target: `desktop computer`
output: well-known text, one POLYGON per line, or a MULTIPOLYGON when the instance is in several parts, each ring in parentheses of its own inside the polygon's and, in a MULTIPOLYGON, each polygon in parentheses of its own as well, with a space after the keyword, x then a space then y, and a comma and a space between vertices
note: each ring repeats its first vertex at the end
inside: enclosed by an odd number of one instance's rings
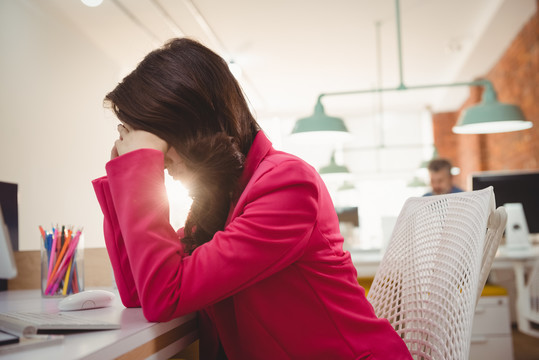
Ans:
POLYGON ((530 247, 530 235, 536 238, 539 233, 539 171, 506 171, 502 172, 484 172, 472 174, 470 178, 472 190, 479 190, 491 186, 494 188, 496 203, 496 207, 503 206, 505 207, 508 217, 505 233, 505 246, 507 250, 524 251, 530 247))
POLYGON ((16 276, 17 272, 13 251, 18 249, 18 185, 5 182, 0 182, 0 291, 7 289, 7 280, 16 276))
POLYGON ((0 279, 9 279, 14 278, 17 274, 17 269, 15 263, 11 242, 9 235, 8 229, 5 223, 4 218, 2 211, 0 206, 0 279))

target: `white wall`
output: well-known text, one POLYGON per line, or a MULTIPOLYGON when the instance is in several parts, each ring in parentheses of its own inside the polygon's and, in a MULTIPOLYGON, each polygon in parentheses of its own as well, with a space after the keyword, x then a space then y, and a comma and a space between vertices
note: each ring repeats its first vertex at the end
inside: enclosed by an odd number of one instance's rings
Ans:
POLYGON ((114 87, 120 76, 118 67, 72 26, 36 3, 23 0, 0 0, 0 180, 19 184, 19 250, 39 249, 39 224, 49 229, 52 224, 63 224, 84 227, 86 247, 104 247, 102 231, 102 216, 91 185, 91 180, 104 174, 104 165, 108 159, 115 135, 116 121, 110 113, 102 108, 102 98, 114 87))

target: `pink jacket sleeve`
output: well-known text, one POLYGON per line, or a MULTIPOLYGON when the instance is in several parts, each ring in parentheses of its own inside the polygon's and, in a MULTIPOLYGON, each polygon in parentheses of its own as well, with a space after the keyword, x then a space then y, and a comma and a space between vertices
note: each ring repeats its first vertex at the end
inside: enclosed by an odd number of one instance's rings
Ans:
POLYGON ((120 273, 130 286, 134 282, 146 318, 151 321, 164 321, 201 309, 230 296, 284 268, 296 260, 302 255, 316 221, 318 188, 310 170, 291 161, 262 169, 262 175, 252 179, 237 205, 239 214, 229 223, 224 231, 217 232, 212 240, 196 249, 191 256, 183 256, 183 249, 176 233, 169 224, 169 211, 164 184, 163 155, 158 151, 143 149, 126 154, 109 162, 106 166, 110 191, 108 202, 112 203, 117 215, 117 225, 121 230, 108 230, 108 236, 114 239, 107 241, 107 247, 113 249, 116 267, 121 266, 120 273))
POLYGON ((110 258, 119 293, 123 304, 127 307, 139 307, 141 306, 134 280, 132 274, 129 261, 115 211, 106 177, 93 180, 94 189, 102 211, 104 215, 103 227, 106 247, 110 258))

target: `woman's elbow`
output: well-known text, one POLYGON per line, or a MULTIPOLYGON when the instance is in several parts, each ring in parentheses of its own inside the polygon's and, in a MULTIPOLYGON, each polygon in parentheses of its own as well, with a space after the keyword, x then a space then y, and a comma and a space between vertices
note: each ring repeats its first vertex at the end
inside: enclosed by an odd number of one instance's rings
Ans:
POLYGON ((174 312, 170 309, 164 308, 161 306, 150 305, 148 304, 142 306, 143 313, 146 319, 150 322, 166 322, 174 318, 174 312))
POLYGON ((132 302, 126 302, 122 301, 123 306, 127 308, 140 308, 141 306, 140 304, 132 302))
POLYGON ((121 293, 120 292, 120 296, 122 304, 127 308, 137 308, 141 307, 140 301, 139 301, 138 297, 128 296, 126 296, 121 293))
POLYGON ((194 311, 181 306, 176 302, 169 302, 162 300, 156 300, 152 301, 143 301, 142 307, 143 313, 146 319, 150 322, 166 322, 178 317, 186 315, 194 311))
POLYGON ((185 314, 178 312, 178 306, 177 302, 173 301, 167 301, 159 297, 150 297, 143 299, 142 305, 143 313, 146 319, 151 322, 165 322, 185 314))

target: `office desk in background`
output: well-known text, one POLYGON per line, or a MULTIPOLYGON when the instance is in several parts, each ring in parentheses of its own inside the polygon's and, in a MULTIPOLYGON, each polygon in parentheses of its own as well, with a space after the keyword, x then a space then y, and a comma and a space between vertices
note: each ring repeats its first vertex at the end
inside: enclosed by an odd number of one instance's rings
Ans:
MULTIPOLYGON (((35 359, 44 360, 93 359, 97 360, 110 359, 167 359, 175 355, 197 339, 197 321, 195 313, 163 323, 150 323, 144 317, 140 308, 124 308, 118 294, 112 307, 74 312, 70 313, 78 316, 120 322, 121 328, 117 330, 89 331, 65 334, 62 343, 18 351, 0 356, 2 360, 35 359)), ((60 298, 42 298, 40 290, 12 290, 0 293, 0 312, 57 312, 57 304, 60 298)))
MULTIPOLYGON (((500 246, 492 265, 492 270, 507 269, 513 270, 520 278, 524 278, 519 274, 523 273, 525 268, 532 266, 535 260, 539 258, 539 245, 533 245, 528 251, 522 252, 508 252, 504 246, 500 246)), ((350 250, 351 256, 359 276, 363 277, 374 276, 383 256, 382 252, 378 250, 369 250, 365 251, 361 250, 350 250)))
POLYGON ((503 269, 512 268, 516 270, 516 268, 532 266, 534 262, 539 256, 539 245, 532 245, 529 249, 516 251, 510 251, 505 247, 501 245, 495 257, 492 267, 492 269, 503 269))

